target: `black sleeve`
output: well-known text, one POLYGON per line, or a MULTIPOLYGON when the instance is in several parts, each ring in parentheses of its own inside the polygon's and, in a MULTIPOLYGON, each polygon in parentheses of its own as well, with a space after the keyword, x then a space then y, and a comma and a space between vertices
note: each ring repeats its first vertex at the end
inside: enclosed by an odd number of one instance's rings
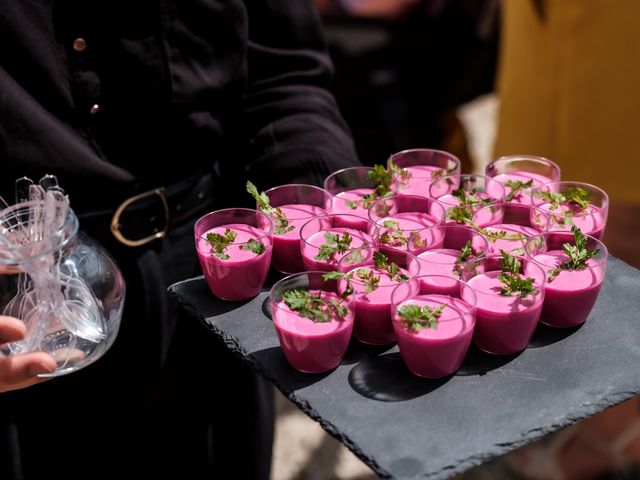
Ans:
POLYGON ((338 169, 359 164, 348 128, 340 114, 335 100, 326 88, 332 72, 332 66, 325 47, 321 23, 312 0, 251 0, 246 3, 249 20, 248 71, 248 83, 244 112, 243 127, 251 161, 246 166, 248 176, 255 179, 263 187, 295 181, 305 181, 320 185, 326 175, 338 169))

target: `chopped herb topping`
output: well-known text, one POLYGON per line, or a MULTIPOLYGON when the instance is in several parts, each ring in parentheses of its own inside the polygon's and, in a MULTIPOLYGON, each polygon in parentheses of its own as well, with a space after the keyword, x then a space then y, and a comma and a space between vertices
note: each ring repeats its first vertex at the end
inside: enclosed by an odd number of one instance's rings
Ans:
POLYGON ((559 274, 563 270, 582 270, 586 268, 588 260, 599 253, 599 249, 588 249, 586 245, 588 239, 577 226, 572 226, 572 232, 574 236, 575 244, 574 246, 569 243, 564 243, 562 249, 569 258, 569 260, 548 271, 549 278, 549 282, 553 281, 559 274))
POLYGON ((348 309, 337 300, 324 300, 320 294, 314 294, 307 290, 297 289, 293 289, 283 293, 283 301, 290 309, 297 312, 301 317, 308 318, 314 322, 319 323, 327 323, 337 317, 342 318, 347 315, 348 309))
POLYGON ((510 188, 510 193, 504 198, 507 202, 511 201, 524 190, 533 187, 533 179, 527 180, 529 181, 524 182, 520 180, 508 180, 505 184, 506 187, 510 188))
POLYGON ((207 242, 211 245, 212 251, 215 256, 223 260, 229 260, 230 258, 226 251, 227 247, 232 244, 236 237, 237 233, 227 227, 223 235, 216 233, 208 233, 206 237, 207 242))
POLYGON ((520 274, 521 262, 515 257, 500 249, 502 257, 500 261, 500 267, 502 271, 497 277, 503 285, 499 293, 504 296, 512 296, 517 293, 521 297, 525 297, 530 294, 536 295, 537 291, 533 285, 534 279, 529 277, 523 278, 520 274))
POLYGON ((418 330, 426 328, 432 328, 434 329, 438 327, 438 320, 446 304, 441 304, 435 307, 412 305, 403 305, 398 310, 399 316, 410 330, 418 330))

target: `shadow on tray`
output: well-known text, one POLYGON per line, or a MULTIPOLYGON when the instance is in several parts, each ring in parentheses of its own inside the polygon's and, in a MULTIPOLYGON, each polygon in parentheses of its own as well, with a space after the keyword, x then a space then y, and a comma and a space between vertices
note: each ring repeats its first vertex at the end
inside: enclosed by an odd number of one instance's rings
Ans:
POLYGON ((262 367, 260 372, 270 379, 287 394, 311 385, 323 379, 329 375, 331 371, 317 374, 311 373, 303 373, 296 370, 289 364, 279 346, 256 351, 250 354, 249 358, 257 362, 262 367), (265 370, 264 366, 269 366, 265 370))
POLYGON ((539 348, 547 346, 560 341, 570 336, 582 328, 584 324, 571 328, 555 328, 539 323, 527 348, 539 348))

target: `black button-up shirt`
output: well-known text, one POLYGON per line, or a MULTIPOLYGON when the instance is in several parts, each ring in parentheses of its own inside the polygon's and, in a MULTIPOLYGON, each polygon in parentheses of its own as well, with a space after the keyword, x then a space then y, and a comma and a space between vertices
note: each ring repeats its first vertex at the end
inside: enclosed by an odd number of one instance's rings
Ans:
POLYGON ((320 24, 310 0, 91 0, 0 0, 0 160, 3 172, 2 193, 12 198, 13 179, 26 174, 36 179, 45 173, 57 174, 78 211, 113 205, 135 192, 171 183, 213 167, 222 179, 220 190, 240 190, 247 177, 264 186, 306 177, 317 182, 331 170, 356 163, 352 143, 332 97, 323 89, 331 71, 320 32, 320 24))

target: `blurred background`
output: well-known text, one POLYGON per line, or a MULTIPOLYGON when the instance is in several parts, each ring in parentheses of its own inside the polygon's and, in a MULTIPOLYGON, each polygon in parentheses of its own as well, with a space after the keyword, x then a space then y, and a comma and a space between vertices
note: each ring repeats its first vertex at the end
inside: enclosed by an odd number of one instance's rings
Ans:
MULTIPOLYGON (((611 254, 640 268, 640 188, 636 180, 640 170, 640 156, 635 145, 640 133, 640 40, 640 4, 639 0, 347 0, 315 0, 325 22, 327 40, 335 67, 333 92, 351 128, 361 160, 366 164, 383 164, 391 153, 412 147, 440 148, 456 154, 462 161, 463 171, 482 173, 486 164, 501 155, 524 154, 545 156, 561 166, 563 179, 592 183, 606 190, 611 201, 605 242, 611 254)), ((462 479, 640 479, 640 399, 631 400, 463 475, 462 479)), ((351 453, 280 395, 272 477, 276 480, 372 479, 376 476, 351 453)))

